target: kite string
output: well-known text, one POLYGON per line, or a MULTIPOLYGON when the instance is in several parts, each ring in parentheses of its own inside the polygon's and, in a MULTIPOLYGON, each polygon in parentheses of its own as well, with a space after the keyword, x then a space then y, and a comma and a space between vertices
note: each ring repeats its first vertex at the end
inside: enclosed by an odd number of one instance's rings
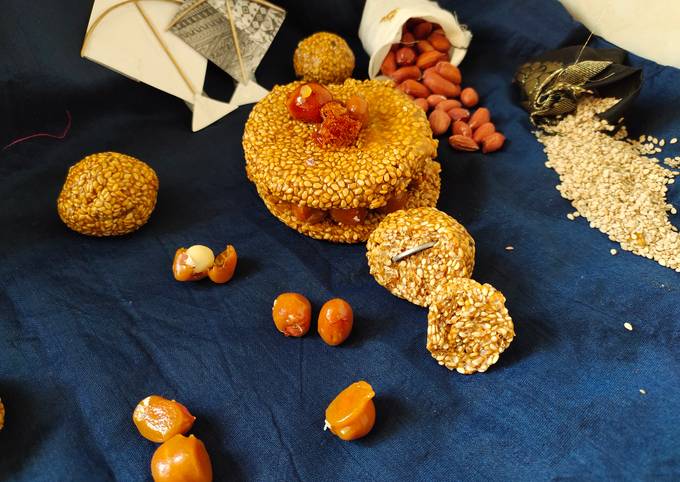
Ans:
POLYGON ((244 64, 242 56, 240 49, 239 41, 231 10, 229 3, 229 0, 226 0, 225 3, 227 11, 229 21, 235 46, 236 52, 239 62, 242 78, 242 82, 247 82, 244 64))
POLYGON ((40 137, 46 137, 58 139, 64 139, 69 132, 72 124, 72 118, 70 112, 66 109, 67 123, 65 128, 61 134, 54 134, 42 132, 37 133, 27 136, 16 139, 11 142, 7 145, 3 147, 3 151, 10 148, 15 145, 30 139, 40 137))

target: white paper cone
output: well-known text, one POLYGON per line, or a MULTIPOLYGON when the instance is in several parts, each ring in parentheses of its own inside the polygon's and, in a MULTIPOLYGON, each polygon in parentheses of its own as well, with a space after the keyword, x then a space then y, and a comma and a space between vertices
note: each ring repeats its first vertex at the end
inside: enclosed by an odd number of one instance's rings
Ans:
POLYGON ((457 65, 463 60, 472 37, 471 32, 464 26, 460 24, 453 13, 443 9, 434 1, 422 0, 366 0, 359 31, 359 37, 365 50, 370 56, 368 73, 370 78, 374 78, 379 74, 379 70, 385 57, 393 44, 400 41, 402 33, 402 26, 411 18, 420 18, 441 25, 452 46, 449 53, 451 63, 457 65))

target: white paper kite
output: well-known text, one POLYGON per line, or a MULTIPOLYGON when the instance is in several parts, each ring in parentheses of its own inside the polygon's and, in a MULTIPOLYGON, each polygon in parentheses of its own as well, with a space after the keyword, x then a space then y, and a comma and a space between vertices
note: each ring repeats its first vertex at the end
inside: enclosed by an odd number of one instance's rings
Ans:
POLYGON ((240 105, 258 100, 268 92, 253 81, 244 84, 238 84, 230 101, 226 103, 209 98, 202 92, 208 60, 170 32, 166 28, 176 14, 181 1, 177 0, 95 0, 82 49, 80 55, 135 80, 140 81, 184 100, 193 111, 192 130, 197 131, 207 126, 236 109, 240 105))

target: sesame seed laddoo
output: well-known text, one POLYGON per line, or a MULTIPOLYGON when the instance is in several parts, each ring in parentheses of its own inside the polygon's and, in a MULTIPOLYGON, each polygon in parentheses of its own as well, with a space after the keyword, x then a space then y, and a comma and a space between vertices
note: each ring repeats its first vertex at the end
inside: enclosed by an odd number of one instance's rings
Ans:
POLYGON ((335 34, 327 32, 318 32, 300 41, 294 53, 293 62, 296 75, 306 81, 312 81, 324 83, 341 83, 351 77, 355 64, 355 58, 353 52, 343 38, 335 34))
POLYGON ((122 235, 135 231, 146 223, 155 206, 159 184, 157 176, 153 169, 145 163, 133 157, 114 152, 104 152, 89 155, 71 167, 57 202, 58 213, 63 222, 70 228, 82 234, 96 236, 109 236, 122 235))
POLYGON ((470 278, 453 279, 437 288, 433 295, 428 314, 427 348, 439 364, 463 374, 468 374, 485 371, 499 359, 499 355, 509 346, 515 336, 513 323, 505 305, 505 297, 491 285, 478 283, 470 278))
POLYGON ((440 165, 435 161, 437 141, 433 140, 429 123, 423 111, 401 92, 393 88, 391 81, 360 81, 349 79, 342 84, 326 86, 335 101, 346 102, 353 96, 360 95, 366 102, 369 110, 353 145, 336 147, 320 144, 313 139, 319 125, 293 119, 287 109, 287 98, 302 84, 298 82, 276 87, 253 108, 245 127, 243 143, 248 178, 254 183, 267 208, 286 225, 310 237, 336 242, 352 243, 363 242, 391 210, 436 205, 440 188, 440 165))
POLYGON ((378 283, 386 288, 394 295, 421 306, 429 306, 435 287, 447 283, 449 278, 466 278, 471 276, 474 266, 475 244, 473 239, 464 227, 449 215, 433 207, 420 208, 397 211, 385 217, 369 237, 367 244, 367 255, 370 271, 378 283), (434 246, 395 262, 391 261, 395 256, 407 250, 431 242, 435 242, 434 246))

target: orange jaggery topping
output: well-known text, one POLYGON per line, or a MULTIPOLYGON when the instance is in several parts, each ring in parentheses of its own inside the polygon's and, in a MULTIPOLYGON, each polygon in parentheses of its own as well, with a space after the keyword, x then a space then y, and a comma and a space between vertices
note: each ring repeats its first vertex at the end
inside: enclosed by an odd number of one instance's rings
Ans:
POLYGON ((303 336, 308 332, 311 322, 311 304, 307 298, 300 294, 296 293, 281 293, 275 300, 272 309, 272 315, 276 328, 282 333, 287 336, 299 337, 303 336))
POLYGON ((322 147, 344 147, 353 146, 356 142, 363 124, 360 120, 355 119, 347 108, 342 103, 335 101, 329 101, 320 108, 320 113, 323 120, 320 127, 313 136, 314 140, 322 147))
POLYGON ((345 301, 339 298, 328 300, 321 308, 318 319, 318 332, 321 337, 328 345, 335 346, 340 344, 346 340, 350 334, 353 327, 353 311, 350 305, 345 301))
POLYGON ((226 249, 215 258, 213 266, 208 271, 208 275, 211 280, 216 283, 226 283, 232 279, 237 263, 237 253, 235 249, 232 245, 227 245, 226 249))

